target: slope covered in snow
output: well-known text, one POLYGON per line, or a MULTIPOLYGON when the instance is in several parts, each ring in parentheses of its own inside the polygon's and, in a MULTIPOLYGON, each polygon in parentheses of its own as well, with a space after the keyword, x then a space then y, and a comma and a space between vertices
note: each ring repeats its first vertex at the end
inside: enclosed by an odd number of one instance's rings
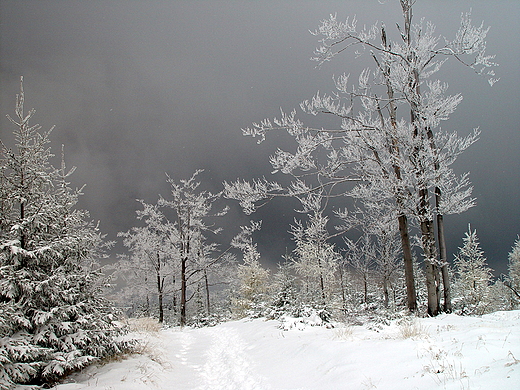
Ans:
POLYGON ((102 389, 118 390, 149 389, 241 389, 400 389, 520 389, 520 311, 494 313, 480 317, 462 317, 454 315, 443 315, 433 318, 397 321, 369 326, 336 326, 333 330, 296 321, 286 321, 286 330, 280 329, 280 321, 244 320, 225 323, 211 328, 185 329, 173 328, 154 333, 139 333, 145 344, 142 354, 98 367, 94 366, 70 378, 71 382, 57 386, 56 390, 102 389))

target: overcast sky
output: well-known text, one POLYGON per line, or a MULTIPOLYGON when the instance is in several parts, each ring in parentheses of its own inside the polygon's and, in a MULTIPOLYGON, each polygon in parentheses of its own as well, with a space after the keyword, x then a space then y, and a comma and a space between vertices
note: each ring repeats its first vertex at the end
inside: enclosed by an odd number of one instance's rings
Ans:
MULTIPOLYGON (((37 109, 35 120, 46 128, 57 125, 51 137, 53 150, 58 155, 61 143, 65 145, 67 163, 78 167, 72 182, 78 186, 87 184, 81 207, 88 209, 111 239, 135 224, 136 198, 155 203, 159 194, 168 195, 165 171, 176 179, 188 178, 197 168, 206 169, 201 178, 206 189, 220 191, 222 181, 270 176, 268 158, 280 143, 290 148, 291 143, 282 136, 272 138, 262 145, 241 135, 241 129, 262 118, 277 116, 281 107, 288 111, 314 94, 333 90, 332 75, 345 72, 356 76, 370 59, 344 55, 318 69, 310 59, 318 42, 309 32, 331 13, 337 13, 339 20, 356 14, 361 25, 383 20, 390 30, 400 19, 398 0, 356 0, 278 0, 194 1, 66 0, 0 0, 0 138, 10 144, 12 127, 5 118, 5 114, 12 114, 20 76, 24 75, 27 107, 37 109)), ((499 273, 507 270, 507 255, 520 229, 520 2, 515 0, 418 0, 414 12, 415 19, 425 18, 437 24, 437 34, 452 38, 458 27, 461 13, 472 9, 473 22, 489 24, 488 51, 497 55, 499 83, 491 88, 485 79, 454 62, 446 65, 438 76, 450 84, 449 94, 463 93, 464 100, 446 125, 465 135, 478 126, 482 132, 481 139, 460 158, 455 168, 459 173, 470 171, 478 206, 465 214, 446 218, 449 252, 455 253, 469 222, 476 229, 489 262, 499 273)), ((276 201, 251 218, 264 220, 264 230, 257 237, 266 262, 278 262, 291 242, 287 230, 294 217, 291 204, 276 201)), ((233 202, 225 225, 230 236, 249 220, 233 202)))

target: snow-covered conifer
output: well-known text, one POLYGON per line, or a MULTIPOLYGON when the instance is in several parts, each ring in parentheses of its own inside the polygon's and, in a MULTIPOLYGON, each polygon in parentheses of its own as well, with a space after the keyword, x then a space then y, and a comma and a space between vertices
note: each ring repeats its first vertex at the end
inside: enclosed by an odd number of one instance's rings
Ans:
POLYGON ((468 226, 468 231, 463 239, 463 246, 459 250, 455 257, 454 263, 456 275, 455 285, 457 290, 456 307, 462 314, 483 314, 489 310, 489 296, 492 277, 492 269, 487 265, 485 257, 480 245, 476 230, 471 230, 471 226, 468 226))
POLYGON ((289 259, 285 259, 286 261, 278 265, 278 270, 273 276, 272 285, 270 289, 271 298, 270 307, 271 311, 268 315, 277 319, 284 314, 291 315, 297 314, 299 293, 296 278, 292 271, 291 263, 289 259))
POLYGON ((506 279, 505 285, 511 290, 511 299, 512 307, 515 308, 520 305, 520 236, 515 242, 510 253, 509 252, 508 258, 509 262, 508 267, 508 275, 506 279))
POLYGON ((71 190, 67 178, 74 170, 66 171, 63 155, 60 169, 51 165, 52 154, 48 145, 50 131, 41 133, 39 125, 30 126, 29 122, 35 111, 24 112, 24 92, 22 87, 16 103, 16 117, 10 121, 15 125, 15 147, 11 150, 2 143, 1 175, 2 173, 0 246, 0 388, 9 388, 17 384, 42 384, 51 382, 98 359, 120 353, 125 344, 115 340, 121 331, 113 322, 117 318, 111 306, 102 296, 103 277, 96 262, 107 245, 96 224, 88 221, 88 212, 74 208, 82 190, 71 190))

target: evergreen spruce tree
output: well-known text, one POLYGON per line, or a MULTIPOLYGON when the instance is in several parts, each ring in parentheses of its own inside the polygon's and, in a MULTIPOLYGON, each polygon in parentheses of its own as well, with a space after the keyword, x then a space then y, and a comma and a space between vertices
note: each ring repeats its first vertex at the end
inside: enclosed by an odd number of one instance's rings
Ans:
POLYGON ((67 178, 74 170, 67 171, 64 162, 58 170, 52 166, 50 161, 53 156, 48 146, 50 132, 40 132, 40 125, 31 126, 29 122, 35 111, 24 112, 24 92, 22 86, 16 102, 16 119, 9 118, 16 127, 14 133, 16 145, 12 150, 1 144, 0 239, 0 389, 10 389, 19 384, 40 385, 53 382, 72 371, 80 369, 97 359, 120 353, 127 345, 114 339, 122 330, 114 325, 115 316, 112 307, 101 297, 102 277, 94 261, 107 245, 96 225, 88 221, 88 212, 74 209, 82 190, 71 190, 67 178))
POLYGON ((272 300, 270 304, 270 312, 269 316, 275 318, 279 318, 285 315, 294 315, 298 309, 298 304, 297 300, 298 296, 298 290, 296 284, 296 278, 291 272, 291 265, 288 261, 278 265, 278 271, 273 276, 273 282, 271 290, 272 300))
POLYGON ((513 246, 511 251, 508 256, 509 260, 508 271, 508 275, 504 284, 511 290, 511 307, 514 309, 519 307, 520 303, 520 237, 518 237, 513 246))
POLYGON ((457 292, 456 307, 463 314, 483 314, 488 311, 488 307, 491 283, 492 279, 492 270, 486 263, 485 253, 481 250, 476 230, 471 230, 471 226, 468 226, 468 231, 463 239, 463 246, 459 248, 459 253, 455 256, 454 265, 455 263, 456 279, 455 284, 457 292))

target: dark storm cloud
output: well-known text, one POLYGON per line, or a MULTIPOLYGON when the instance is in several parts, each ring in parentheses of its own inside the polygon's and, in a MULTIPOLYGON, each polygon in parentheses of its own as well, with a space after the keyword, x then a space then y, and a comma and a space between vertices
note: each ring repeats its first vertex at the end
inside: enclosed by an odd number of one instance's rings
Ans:
MULTIPOLYGON (((331 75, 346 72, 355 76, 368 63, 345 56, 319 69, 309 60, 318 41, 309 32, 331 13, 337 12, 340 19, 356 14, 361 25, 384 19, 388 27, 400 20, 397 1, 389 0, 380 5, 377 0, 327 1, 286 0, 282 1, 131 1, 116 0, 78 1, 12 1, 0 0, 0 110, 2 114, 12 113, 20 74, 25 77, 27 105, 37 108, 35 120, 46 127, 57 125, 52 137, 55 154, 65 143, 67 163, 79 167, 73 179, 76 185, 87 184, 82 202, 112 239, 118 231, 129 229, 135 222, 136 197, 154 203, 159 193, 167 197, 166 172, 176 179, 187 178, 198 168, 206 169, 201 178, 208 189, 219 191, 223 180, 269 176, 268 157, 279 144, 290 145, 290 141, 281 136, 258 146, 253 140, 241 136, 240 129, 264 118, 278 115, 280 107, 289 110, 318 91, 330 91, 333 87, 331 75)), ((520 230, 519 89, 519 5, 517 1, 448 0, 418 1, 415 11, 416 20, 423 16, 435 23, 439 34, 453 36, 459 24, 460 13, 473 7, 473 20, 492 25, 488 40, 488 52, 497 54, 499 82, 491 89, 484 79, 453 63, 443 69, 439 76, 450 83, 450 93, 462 93, 465 100, 447 124, 464 135, 480 125, 482 139, 462 156, 457 166, 459 172, 470 170, 479 206, 465 214, 448 218, 450 253, 455 251, 469 222, 477 229, 484 250, 495 268, 505 272, 507 253, 520 230)), ((259 237, 260 251, 276 262, 291 243, 285 232, 294 217, 291 205, 275 202, 252 217, 264 219, 264 230, 259 237)), ((231 234, 249 219, 234 206, 226 227, 231 234)), ((1 118, 0 136, 3 141, 10 137, 11 126, 1 118)))

